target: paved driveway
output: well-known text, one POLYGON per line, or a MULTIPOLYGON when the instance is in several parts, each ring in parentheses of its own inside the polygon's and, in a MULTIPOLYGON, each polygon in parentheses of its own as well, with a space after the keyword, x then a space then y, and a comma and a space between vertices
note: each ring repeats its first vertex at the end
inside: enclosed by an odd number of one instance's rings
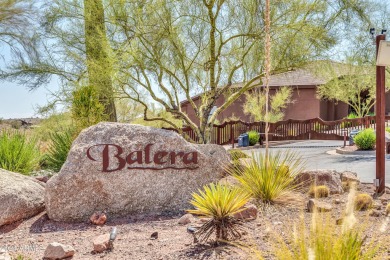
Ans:
MULTIPOLYGON (((271 147, 271 151, 287 150, 289 149, 298 152, 306 161, 306 169, 334 169, 340 171, 352 171, 357 173, 362 182, 368 182, 373 183, 373 179, 375 178, 375 155, 351 155, 329 154, 327 152, 343 145, 343 141, 321 141, 315 140, 299 142, 273 147, 271 147)), ((390 186, 390 155, 386 155, 386 184, 390 186)), ((246 151, 247 153, 264 151, 264 148, 246 151)))

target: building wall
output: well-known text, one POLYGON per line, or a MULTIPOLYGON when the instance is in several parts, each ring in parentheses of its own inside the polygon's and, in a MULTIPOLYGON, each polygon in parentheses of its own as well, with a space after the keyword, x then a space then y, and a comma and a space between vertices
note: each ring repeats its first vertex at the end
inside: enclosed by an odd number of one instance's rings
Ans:
MULTIPOLYGON (((340 119, 348 115, 348 105, 340 102, 337 105, 333 102, 329 101, 319 100, 316 95, 316 86, 301 86, 299 87, 294 87, 292 97, 293 103, 289 104, 285 110, 285 115, 284 119, 291 119, 304 120, 318 117, 326 121, 331 121, 340 119)), ((246 122, 250 122, 252 121, 249 115, 245 115, 243 111, 243 106, 245 102, 245 95, 242 95, 239 99, 234 102, 218 116, 218 120, 221 124, 226 119, 233 116, 246 122)), ((199 121, 196 117, 194 111, 189 103, 187 103, 182 105, 182 110, 186 112, 189 118, 199 125, 199 121)), ((219 108, 224 103, 225 99, 223 96, 216 100, 216 104, 219 108)), ((274 93, 276 89, 270 89, 270 96, 274 93)), ((195 99, 195 104, 199 107, 199 99, 195 99)))

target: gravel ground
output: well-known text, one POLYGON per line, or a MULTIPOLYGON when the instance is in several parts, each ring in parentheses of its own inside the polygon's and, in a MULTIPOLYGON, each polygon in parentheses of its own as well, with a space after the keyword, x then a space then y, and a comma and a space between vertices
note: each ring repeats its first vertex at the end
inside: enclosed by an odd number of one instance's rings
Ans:
MULTIPOLYGON (((87 223, 75 224, 60 223, 49 220, 45 212, 30 219, 6 226, 0 227, 0 248, 7 248, 11 255, 15 256, 19 254, 32 259, 42 259, 46 247, 49 243, 54 242, 71 245, 75 248, 76 253, 73 259, 203 259, 247 259, 253 256, 246 247, 259 250, 266 259, 275 259, 271 249, 278 245, 273 238, 278 235, 285 237, 291 232, 295 223, 299 223, 301 214, 304 214, 305 223, 309 225, 312 214, 305 211, 305 205, 309 198, 306 194, 301 194, 293 201, 283 205, 275 205, 259 211, 258 219, 244 223, 243 236, 240 241, 241 246, 234 244, 215 247, 208 245, 194 244, 192 235, 186 232, 187 226, 182 226, 177 223, 180 216, 168 217, 149 217, 109 219, 105 226, 95 226, 87 223), (115 241, 113 251, 99 254, 93 254, 92 238, 110 231, 114 225, 118 228, 118 235, 115 241), (152 241, 150 237, 153 232, 158 232, 158 239, 152 241)), ((356 214, 361 223, 367 224, 366 234, 367 238, 366 242, 375 241, 381 241, 383 247, 390 248, 390 228, 389 218, 384 215, 386 203, 390 202, 390 190, 386 190, 389 194, 385 194, 375 202, 380 206, 380 216, 376 217, 370 216, 368 211, 360 212, 356 214), (382 228, 382 232, 378 231, 382 228)), ((348 193, 333 196, 321 200, 332 204, 331 220, 336 220, 341 216, 346 204, 348 193), (334 203, 339 198, 340 204, 334 203)), ((372 185, 360 185, 360 192, 373 193, 372 185)), ((196 226, 201 225, 201 221, 197 220, 189 225, 196 226)), ((387 255, 384 259, 390 259, 390 250, 387 255)))

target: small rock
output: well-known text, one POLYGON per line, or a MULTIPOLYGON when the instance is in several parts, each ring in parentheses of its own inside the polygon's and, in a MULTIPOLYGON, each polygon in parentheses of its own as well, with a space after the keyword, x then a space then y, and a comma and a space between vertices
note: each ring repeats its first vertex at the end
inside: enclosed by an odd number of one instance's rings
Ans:
POLYGON ((307 204, 307 208, 308 212, 312 213, 315 209, 316 210, 320 212, 328 212, 332 210, 332 206, 329 204, 325 202, 319 201, 314 199, 310 199, 307 204))
POLYGON ((0 259, 3 260, 11 260, 11 257, 5 249, 2 249, 0 246, 0 259))
POLYGON ((178 224, 182 225, 186 225, 192 222, 193 218, 194 218, 192 214, 186 214, 184 215, 178 220, 178 224))
POLYGON ((333 202, 336 204, 341 204, 341 200, 339 199, 335 199, 333 202))
POLYGON ((49 180, 49 176, 35 176, 35 179, 41 182, 45 183, 49 180))
POLYGON ((48 245, 44 253, 44 258, 49 260, 64 259, 70 257, 71 257, 75 254, 75 250, 72 246, 66 245, 61 244, 56 242, 53 242, 48 245))
POLYGON ((100 235, 94 238, 93 241, 93 246, 94 250, 93 251, 97 253, 100 253, 107 250, 111 249, 110 236, 110 234, 109 233, 105 233, 107 234, 100 235))
POLYGON ((153 232, 151 235, 150 239, 153 240, 158 239, 158 232, 153 232))
POLYGON ((105 213, 103 212, 95 212, 95 214, 94 212, 90 218, 91 223, 95 225, 104 225, 106 223, 107 219, 107 217, 105 213))
POLYGON ((359 178, 358 178, 356 173, 348 171, 346 171, 341 173, 341 181, 344 182, 357 182, 355 183, 360 184, 360 182, 359 178))
POLYGON ((372 210, 369 214, 370 216, 375 217, 380 217, 381 216, 381 212, 378 210, 374 210, 376 209, 372 210))
POLYGON ((243 210, 233 215, 234 218, 242 220, 253 220, 257 218, 258 210, 256 206, 252 204, 249 203, 245 205, 243 210))
POLYGON ((380 203, 374 202, 373 207, 373 208, 377 210, 381 210, 382 209, 382 205, 380 203))

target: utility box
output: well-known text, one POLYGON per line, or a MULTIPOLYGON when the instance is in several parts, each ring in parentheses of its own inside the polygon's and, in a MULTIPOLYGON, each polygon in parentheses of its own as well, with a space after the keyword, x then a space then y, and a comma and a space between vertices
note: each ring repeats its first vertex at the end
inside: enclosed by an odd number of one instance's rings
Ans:
POLYGON ((245 133, 246 134, 241 134, 238 138, 238 147, 245 147, 249 146, 249 135, 245 133))
POLYGON ((361 131, 359 130, 352 130, 349 135, 349 146, 351 146, 355 144, 353 138, 361 131))

